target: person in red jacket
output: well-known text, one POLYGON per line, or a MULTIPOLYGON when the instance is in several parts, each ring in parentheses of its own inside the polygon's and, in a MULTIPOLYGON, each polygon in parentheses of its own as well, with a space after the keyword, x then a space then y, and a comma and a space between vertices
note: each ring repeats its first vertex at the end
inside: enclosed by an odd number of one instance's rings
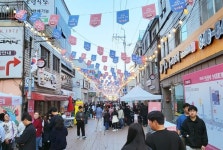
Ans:
POLYGON ((42 145, 41 143, 42 139, 41 141, 42 135, 42 129, 43 129, 42 125, 42 121, 40 117, 39 112, 35 112, 34 115, 34 119, 33 124, 36 130, 36 150, 39 150, 40 149, 42 145))

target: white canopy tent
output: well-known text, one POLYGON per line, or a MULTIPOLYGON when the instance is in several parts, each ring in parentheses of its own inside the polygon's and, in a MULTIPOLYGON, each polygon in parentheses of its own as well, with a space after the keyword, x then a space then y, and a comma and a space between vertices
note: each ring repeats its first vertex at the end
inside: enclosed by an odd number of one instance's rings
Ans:
POLYGON ((144 90, 139 86, 137 86, 135 87, 128 92, 129 93, 120 98, 121 101, 126 101, 126 102, 130 101, 139 100, 141 101, 146 100, 157 100, 161 99, 161 95, 155 95, 148 92, 144 90))

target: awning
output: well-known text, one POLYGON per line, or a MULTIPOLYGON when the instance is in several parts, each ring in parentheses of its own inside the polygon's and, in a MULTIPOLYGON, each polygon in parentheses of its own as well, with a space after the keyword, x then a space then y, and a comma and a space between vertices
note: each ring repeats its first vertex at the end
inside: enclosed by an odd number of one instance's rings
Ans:
POLYGON ((67 101, 68 100, 68 96, 58 95, 46 94, 44 93, 32 92, 31 97, 31 99, 39 101, 67 101))

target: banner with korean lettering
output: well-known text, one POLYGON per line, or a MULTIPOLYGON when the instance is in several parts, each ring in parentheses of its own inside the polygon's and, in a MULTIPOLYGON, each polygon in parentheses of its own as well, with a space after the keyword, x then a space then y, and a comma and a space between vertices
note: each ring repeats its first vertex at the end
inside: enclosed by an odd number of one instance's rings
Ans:
POLYGON ((77 26, 79 18, 79 15, 70 15, 68 21, 68 25, 69 27, 73 27, 77 26))
POLYGON ((76 45, 77 39, 76 37, 70 35, 68 40, 71 45, 76 45))
POLYGON ((81 56, 82 59, 86 59, 86 53, 82 53, 81 56))
POLYGON ((104 51, 104 48, 99 46, 97 48, 97 52, 99 55, 103 55, 104 51))
POLYGON ((39 12, 34 12, 29 19, 30 21, 34 23, 36 21, 40 19, 41 15, 41 13, 39 12))
POLYGON ((45 25, 41 20, 37 20, 36 22, 35 20, 34 27, 37 31, 41 31, 45 30, 45 25))
POLYGON ((15 17, 17 20, 21 21, 25 21, 27 16, 27 11, 25 10, 18 10, 20 11, 16 12, 15 17))
POLYGON ((107 56, 102 56, 102 62, 107 62, 107 56))
POLYGON ((151 19, 155 17, 156 15, 156 11, 155 4, 149 4, 151 5, 143 6, 142 9, 142 15, 144 19, 151 19))
POLYGON ((28 5, 31 9, 33 13, 36 12, 40 12, 41 14, 41 18, 40 16, 41 21, 45 24, 48 24, 49 23, 49 19, 51 14, 54 14, 54 9, 55 3, 54 5, 54 0, 37 0, 39 1, 35 0, 25 0, 28 5))
POLYGON ((112 50, 110 50, 109 56, 112 58, 114 58, 116 54, 116 51, 112 50))
POLYGON ((186 1, 184 0, 169 0, 171 9, 173 12, 180 12, 184 10, 186 6, 186 1))
POLYGON ((122 24, 122 25, 128 22, 129 22, 129 10, 121 10, 123 11, 118 11, 117 14, 117 23, 122 24))
POLYGON ((55 39, 60 39, 62 35, 61 31, 55 28, 54 29, 52 35, 55 39))
POLYGON ((113 63, 118 63, 119 61, 119 57, 113 57, 113 63))
POLYGON ((101 23, 101 18, 102 14, 92 14, 90 17, 90 25, 94 27, 96 27, 100 25, 101 23))
POLYGON ((91 43, 84 41, 84 48, 86 51, 90 51, 91 47, 91 43))
POLYGON ((49 23, 48 23, 51 27, 55 27, 58 23, 59 19, 59 15, 54 14, 50 16, 49 23))
POLYGON ((91 61, 96 61, 96 55, 91 55, 91 61))

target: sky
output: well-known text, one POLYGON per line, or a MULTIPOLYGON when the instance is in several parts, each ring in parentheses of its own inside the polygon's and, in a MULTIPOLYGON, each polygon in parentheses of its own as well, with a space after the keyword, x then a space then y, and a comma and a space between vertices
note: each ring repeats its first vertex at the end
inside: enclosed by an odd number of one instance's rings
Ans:
MULTIPOLYGON (((108 70, 112 67, 124 71, 124 62, 120 59, 121 52, 124 52, 123 38, 116 39, 112 37, 116 35, 124 38, 124 32, 125 30, 126 44, 126 52, 128 56, 131 56, 139 36, 139 32, 145 30, 150 20, 142 18, 142 7, 153 3, 157 0, 65 0, 66 3, 71 15, 79 15, 79 20, 77 26, 72 28, 72 35, 77 38, 77 45, 72 46, 72 50, 77 52, 76 58, 79 58, 82 52, 85 52, 87 55, 87 60, 90 60, 92 54, 97 54, 97 46, 104 47, 104 55, 109 56, 110 49, 115 50, 116 52, 116 56, 119 56, 119 63, 117 64, 112 63, 112 60, 108 57, 109 62, 105 63, 101 63, 101 56, 97 56, 97 61, 93 63, 100 63, 100 69, 101 71, 104 65, 108 66, 108 70), (116 15, 117 11, 125 10, 129 8, 129 22, 123 25, 116 23, 116 15), (95 27, 89 26, 90 18, 90 14, 98 14, 100 13, 102 14, 101 25, 95 27), (84 50, 84 41, 91 43, 91 51, 84 50)), ((133 63, 131 63, 126 65, 127 71, 133 63)), ((158 6, 156 4, 156 10, 158 10, 158 6)))

